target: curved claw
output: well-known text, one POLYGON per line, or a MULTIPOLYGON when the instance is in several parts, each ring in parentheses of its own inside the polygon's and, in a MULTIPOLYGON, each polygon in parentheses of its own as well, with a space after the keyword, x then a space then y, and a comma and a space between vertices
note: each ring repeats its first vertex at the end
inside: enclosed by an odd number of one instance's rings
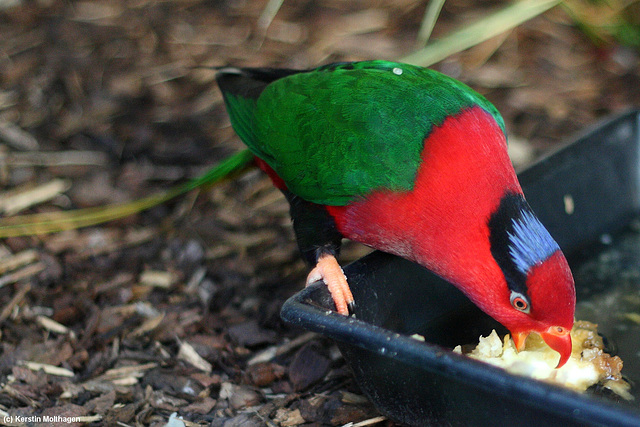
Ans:
POLYGON ((318 259, 316 266, 312 269, 307 278, 306 284, 307 286, 316 281, 323 280, 327 286, 334 302, 338 313, 348 316, 350 312, 352 313, 355 306, 354 299, 342 269, 334 256, 330 254, 322 254, 318 259))

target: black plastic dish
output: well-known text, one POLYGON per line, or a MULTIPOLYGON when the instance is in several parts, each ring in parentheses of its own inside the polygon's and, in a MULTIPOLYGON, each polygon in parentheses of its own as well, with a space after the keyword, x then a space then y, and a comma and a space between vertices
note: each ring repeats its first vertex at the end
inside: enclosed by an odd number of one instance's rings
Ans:
MULTIPOLYGON (((487 335, 493 328, 505 333, 503 328, 473 305, 454 287, 421 267, 399 258, 380 252, 374 252, 344 268, 357 303, 356 318, 349 318, 336 314, 325 286, 317 282, 286 301, 281 313, 284 320, 335 339, 361 388, 381 412, 400 423, 417 426, 434 425, 532 425, 593 425, 640 426, 640 410, 637 403, 632 405, 620 404, 588 394, 580 394, 543 383, 509 374, 502 370, 451 352, 452 347, 458 344, 477 342, 479 334, 487 335), (424 343, 409 337, 416 332, 426 338, 424 343)), ((633 111, 614 118, 589 131, 572 143, 519 174, 520 180, 529 203, 566 253, 570 254, 596 240, 604 233, 615 233, 640 213, 640 112, 633 111)))

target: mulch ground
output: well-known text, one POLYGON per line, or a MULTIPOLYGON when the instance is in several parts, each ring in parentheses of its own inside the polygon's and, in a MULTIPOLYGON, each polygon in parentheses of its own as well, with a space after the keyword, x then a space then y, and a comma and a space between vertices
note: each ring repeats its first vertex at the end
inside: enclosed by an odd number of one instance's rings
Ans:
MULTIPOLYGON (((60 234, 5 239, 0 245, 0 410, 19 424, 33 425, 27 416, 58 416, 59 425, 68 425, 63 417, 80 417, 76 425, 164 425, 175 412, 188 425, 235 426, 394 425, 380 416, 359 390, 335 345, 321 337, 285 325, 278 316, 283 301, 302 287, 307 271, 297 253, 285 200, 262 174, 255 170, 206 191, 198 191, 124 220, 60 234)), ((426 2, 411 0, 388 2, 286 0, 272 20, 265 11, 266 1, 177 1, 123 0, 70 2, 59 0, 0 0, 0 208, 2 215, 62 210, 124 202, 157 192, 197 175, 243 146, 231 129, 210 67, 224 64, 305 68, 337 60, 394 59, 412 52, 426 2)), ((614 43, 595 46, 558 7, 508 33, 433 66, 468 83, 495 103, 506 119, 515 161, 522 165, 605 116, 638 106, 640 98, 639 52, 614 43)), ((496 1, 448 0, 434 34, 435 38, 492 10, 496 1)), ((341 261, 354 260, 368 250, 347 244, 341 261)))

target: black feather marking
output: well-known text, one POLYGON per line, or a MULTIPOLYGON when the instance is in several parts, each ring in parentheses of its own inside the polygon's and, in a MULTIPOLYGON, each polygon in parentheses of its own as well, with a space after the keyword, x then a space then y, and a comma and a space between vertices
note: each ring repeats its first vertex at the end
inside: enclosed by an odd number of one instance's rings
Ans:
POLYGON ((293 221, 293 225, 299 249, 304 259, 311 266, 315 266, 320 255, 328 253, 336 257, 339 253, 343 236, 337 229, 335 221, 324 206, 309 202, 284 189, 283 192, 290 204, 290 213, 293 221))
POLYGON ((560 248, 539 221, 522 195, 508 192, 502 199, 498 208, 492 215, 488 223, 490 234, 491 253, 503 272, 508 286, 510 290, 528 296, 526 279, 531 267, 543 262, 560 248))
POLYGON ((355 69, 356 62, 337 62, 333 63, 332 63, 321 66, 314 70, 321 71, 334 71, 339 69, 342 70, 351 70, 355 69))
MULTIPOLYGON (((246 98, 257 99, 260 95, 266 86, 275 81, 294 74, 323 71, 330 72, 340 70, 351 70, 356 68, 358 62, 336 62, 317 67, 312 69, 304 69, 300 70, 296 69, 264 68, 239 68, 230 66, 222 67, 217 67, 216 80, 223 94, 229 94, 246 98)), ((368 62, 363 62, 363 64, 371 64, 368 62)))
POLYGON ((307 70, 279 69, 267 68, 245 68, 226 67, 219 69, 216 75, 216 80, 223 94, 229 94, 246 98, 257 99, 265 88, 269 84, 277 80, 291 75, 309 71, 307 70))

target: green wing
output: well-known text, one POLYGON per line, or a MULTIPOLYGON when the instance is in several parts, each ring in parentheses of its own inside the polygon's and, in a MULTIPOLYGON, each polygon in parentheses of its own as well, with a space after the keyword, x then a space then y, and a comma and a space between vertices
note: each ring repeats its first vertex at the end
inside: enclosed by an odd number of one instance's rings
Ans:
POLYGON ((493 115, 504 132, 504 124, 497 110, 484 98, 463 84, 435 71, 410 65, 383 61, 334 64, 307 71, 255 69, 222 71, 218 78, 234 129, 253 152, 268 163, 285 182, 292 192, 311 202, 328 205, 344 205, 377 189, 403 191, 412 189, 420 162, 424 141, 433 127, 441 124, 445 118, 473 105, 479 105, 493 115))

